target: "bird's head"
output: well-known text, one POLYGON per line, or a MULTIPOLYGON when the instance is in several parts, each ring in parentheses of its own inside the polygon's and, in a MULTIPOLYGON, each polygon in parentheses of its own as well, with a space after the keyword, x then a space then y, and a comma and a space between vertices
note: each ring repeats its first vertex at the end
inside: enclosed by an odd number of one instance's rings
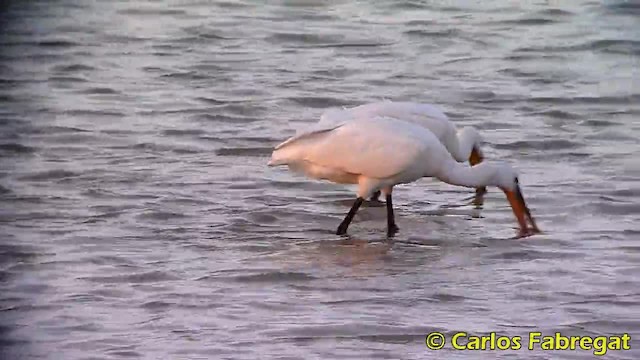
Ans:
POLYGON ((483 142, 483 138, 476 128, 472 126, 464 126, 458 133, 458 137, 460 142, 466 142, 472 144, 472 150, 469 156, 469 162, 472 167, 483 161, 484 157, 479 145, 483 142))
MULTIPOLYGON (((469 138, 473 145, 468 161, 471 166, 474 166, 484 161, 484 157, 483 153, 480 148, 480 145, 483 141, 482 137, 477 130, 473 127, 465 127, 460 131, 460 135, 469 138)), ((476 189, 476 194, 481 195, 487 192, 486 188, 487 187, 483 186, 476 189)), ((465 139, 462 136, 461 139, 465 139)))
POLYGON ((498 165, 492 182, 504 192, 511 206, 515 216, 520 226, 520 236, 526 236, 535 233, 539 233, 540 231, 526 204, 519 182, 517 172, 510 165, 502 163, 498 165), (531 229, 528 228, 527 223, 527 218, 531 224, 531 229))

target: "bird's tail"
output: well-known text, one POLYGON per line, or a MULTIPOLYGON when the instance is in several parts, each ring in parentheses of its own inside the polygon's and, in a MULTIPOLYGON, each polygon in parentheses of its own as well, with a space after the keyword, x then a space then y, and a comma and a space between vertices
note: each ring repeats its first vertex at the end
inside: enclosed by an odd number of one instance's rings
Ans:
POLYGON ((319 141, 328 133, 344 125, 344 123, 337 124, 332 124, 332 126, 321 126, 295 136, 276 146, 271 159, 268 163, 267 166, 287 165, 304 160, 305 153, 319 141))
POLYGON ((273 151, 271 158, 267 165, 271 167, 276 166, 289 164, 289 162, 295 159, 296 151, 295 146, 284 146, 273 151))
POLYGON ((270 167, 281 165, 283 165, 287 163, 279 159, 277 159, 272 156, 271 160, 266 164, 270 167))

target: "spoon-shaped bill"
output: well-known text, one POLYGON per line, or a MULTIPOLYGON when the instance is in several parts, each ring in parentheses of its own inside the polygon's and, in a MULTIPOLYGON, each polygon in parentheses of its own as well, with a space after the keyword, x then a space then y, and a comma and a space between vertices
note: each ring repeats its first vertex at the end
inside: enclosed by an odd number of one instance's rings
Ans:
POLYGON ((503 189, 512 208, 512 209, 520 227, 520 234, 524 236, 528 235, 532 233, 539 233, 540 231, 528 207, 527 206, 519 186, 517 184, 515 190, 512 191, 503 189), (529 229, 527 223, 527 218, 531 224, 531 229, 529 229))

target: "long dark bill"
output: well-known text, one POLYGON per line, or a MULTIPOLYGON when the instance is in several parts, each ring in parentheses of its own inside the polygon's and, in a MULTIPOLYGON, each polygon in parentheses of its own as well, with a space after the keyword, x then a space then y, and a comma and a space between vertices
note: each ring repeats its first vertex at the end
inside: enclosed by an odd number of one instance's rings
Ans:
POLYGON ((528 219, 532 226, 531 230, 535 233, 539 233, 540 231, 536 224, 534 219, 531 214, 527 206, 521 191, 519 185, 516 185, 516 189, 514 191, 504 190, 516 218, 520 226, 520 234, 525 235, 529 234, 529 231, 526 220, 528 219))
POLYGON ((530 223, 531 223, 532 229, 535 233, 540 233, 540 231, 534 219, 531 214, 530 210, 526 204, 525 200, 520 187, 518 186, 516 189, 516 195, 519 199, 523 206, 524 210, 525 213, 530 223))

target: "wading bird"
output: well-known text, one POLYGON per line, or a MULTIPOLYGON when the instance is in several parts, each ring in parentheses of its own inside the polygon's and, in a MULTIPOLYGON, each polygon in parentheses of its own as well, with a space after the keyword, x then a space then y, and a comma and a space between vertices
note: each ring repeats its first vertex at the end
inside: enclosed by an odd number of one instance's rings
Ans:
MULTIPOLYGON (((454 123, 450 121, 447 115, 434 105, 424 103, 404 102, 396 102, 385 100, 384 101, 368 103, 351 108, 337 109, 329 109, 322 114, 316 128, 325 128, 338 123, 355 119, 368 119, 378 116, 389 117, 410 122, 426 128, 436 136, 456 161, 463 162, 469 161, 470 165, 473 166, 483 161, 483 154, 480 147, 482 137, 475 128, 470 126, 464 127, 458 131, 454 123)), ((482 194, 486 192, 485 187, 478 187, 475 192, 482 194)), ((381 192, 377 191, 373 193, 372 200, 377 200, 381 192)))
POLYGON ((539 231, 521 193, 516 172, 508 164, 485 161, 473 167, 456 161, 446 148, 432 132, 416 124, 388 117, 379 116, 365 119, 358 118, 305 132, 292 137, 275 147, 268 166, 287 165, 291 171, 302 173, 311 178, 343 184, 358 184, 357 197, 352 207, 337 229, 337 235, 345 234, 349 225, 365 198, 380 190, 386 195, 388 236, 393 235, 398 229, 395 222, 392 201, 392 190, 395 185, 412 182, 424 177, 433 177, 450 184, 473 188, 496 186, 504 191, 520 227, 519 236, 526 236, 539 231), (531 223, 532 228, 528 229, 527 218, 531 223))

